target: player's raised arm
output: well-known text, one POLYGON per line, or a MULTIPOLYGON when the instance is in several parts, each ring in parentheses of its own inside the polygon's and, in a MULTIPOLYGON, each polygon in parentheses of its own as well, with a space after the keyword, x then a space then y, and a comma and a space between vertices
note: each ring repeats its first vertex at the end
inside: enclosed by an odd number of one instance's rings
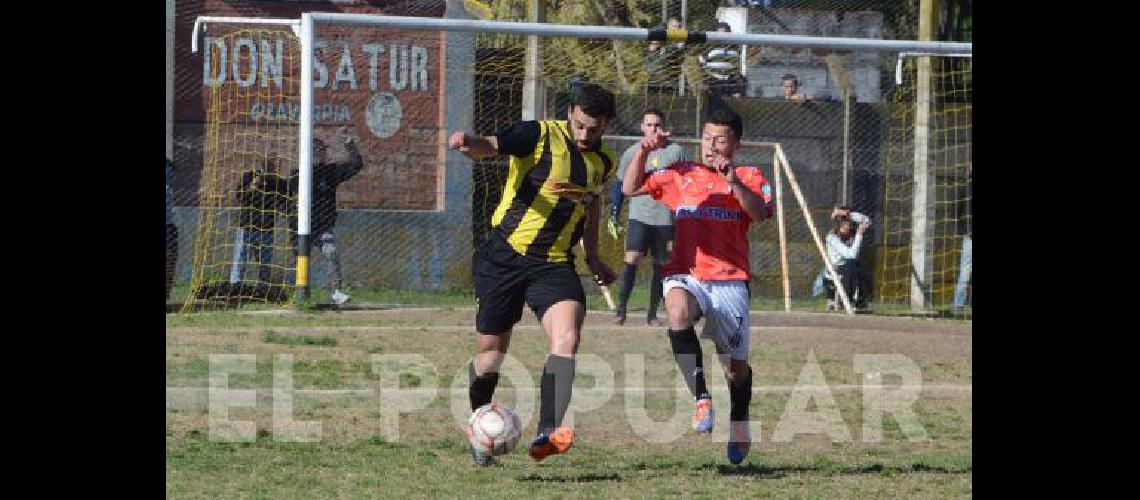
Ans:
POLYGON ((481 136, 468 134, 463 131, 457 131, 450 136, 448 146, 452 149, 459 151, 472 160, 477 160, 485 157, 499 155, 498 137, 494 136, 481 136))
POLYGON ((649 153, 654 150, 665 147, 668 143, 668 138, 672 133, 658 130, 643 136, 640 148, 635 152, 626 170, 622 185, 622 192, 627 196, 638 196, 648 193, 644 188, 645 166, 649 153))
POLYGON ((358 146, 355 134, 351 133, 348 126, 342 126, 339 130, 339 134, 342 139, 349 161, 336 164, 333 177, 338 182, 343 182, 362 171, 364 166, 363 159, 358 146))

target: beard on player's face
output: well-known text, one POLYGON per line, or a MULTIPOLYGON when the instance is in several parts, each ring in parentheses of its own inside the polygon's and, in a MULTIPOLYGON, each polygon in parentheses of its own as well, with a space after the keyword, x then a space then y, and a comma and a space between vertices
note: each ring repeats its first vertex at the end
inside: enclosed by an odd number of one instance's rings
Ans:
POLYGON ((609 118, 600 118, 591 116, 585 113, 580 107, 575 105, 571 107, 568 117, 568 125, 576 146, 580 149, 592 149, 598 144, 608 124, 609 118))

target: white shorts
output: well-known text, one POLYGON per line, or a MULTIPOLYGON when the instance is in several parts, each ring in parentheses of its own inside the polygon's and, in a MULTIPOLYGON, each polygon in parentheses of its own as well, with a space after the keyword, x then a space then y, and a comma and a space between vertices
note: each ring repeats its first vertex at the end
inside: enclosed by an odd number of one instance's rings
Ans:
POLYGON ((747 360, 749 351, 750 334, 749 307, 749 291, 744 281, 702 281, 688 274, 671 275, 663 279, 663 297, 673 288, 681 288, 695 296, 705 320, 700 337, 713 339, 719 349, 735 360, 747 360))

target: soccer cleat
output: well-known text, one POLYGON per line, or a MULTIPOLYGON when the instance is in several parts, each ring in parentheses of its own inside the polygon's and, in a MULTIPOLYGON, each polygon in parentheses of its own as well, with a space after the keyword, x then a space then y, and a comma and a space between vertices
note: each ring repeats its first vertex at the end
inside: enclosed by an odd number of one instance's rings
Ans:
POLYGON ((711 432, 714 425, 714 418, 715 414, 711 399, 700 399, 695 403, 692 418, 692 429, 698 433, 705 432, 711 432))
POLYGON ((350 300, 351 297, 339 290, 334 290, 330 298, 338 305, 342 305, 350 300))
POLYGON ((748 454, 750 447, 750 430, 748 425, 749 421, 732 421, 730 424, 730 432, 729 441, 727 447, 727 457, 730 462, 735 465, 739 465, 748 454))
POLYGON ((496 463, 492 455, 481 451, 477 450, 472 444, 468 443, 470 453, 476 465, 480 467, 487 467, 495 465, 496 463))
POLYGON ((551 455, 564 453, 570 449, 573 443, 573 429, 568 427, 559 427, 549 434, 540 434, 532 441, 529 452, 530 456, 536 461, 541 461, 551 455))

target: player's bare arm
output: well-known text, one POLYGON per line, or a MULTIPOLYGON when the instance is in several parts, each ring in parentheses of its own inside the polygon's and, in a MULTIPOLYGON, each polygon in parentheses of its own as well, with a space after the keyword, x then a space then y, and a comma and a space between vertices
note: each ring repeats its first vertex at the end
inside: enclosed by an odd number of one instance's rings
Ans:
POLYGON ((598 249, 598 234, 601 223, 601 202, 600 197, 595 196, 586 207, 586 222, 583 240, 586 255, 585 257, 587 265, 593 274, 596 282, 602 285, 608 285, 616 280, 616 274, 605 262, 600 259, 598 249))
POLYGON ((658 129, 645 135, 641 141, 640 148, 636 150, 626 170, 622 185, 622 193, 627 196, 638 196, 648 194, 643 185, 645 176, 645 166, 649 153, 654 150, 666 147, 671 132, 662 131, 658 129))
POLYGON ((472 160, 477 160, 485 157, 499 155, 498 140, 497 136, 485 136, 471 135, 461 131, 457 131, 450 136, 448 146, 452 149, 459 151, 472 160))

